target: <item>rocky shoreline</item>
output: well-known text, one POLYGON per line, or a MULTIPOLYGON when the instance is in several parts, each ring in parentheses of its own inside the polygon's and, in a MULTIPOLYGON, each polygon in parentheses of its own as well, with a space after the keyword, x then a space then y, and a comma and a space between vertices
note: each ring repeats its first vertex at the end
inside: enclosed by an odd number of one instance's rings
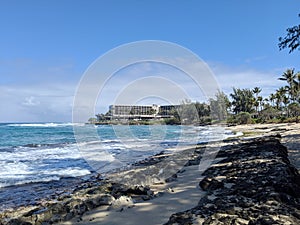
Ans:
MULTIPOLYGON (((42 225, 58 223, 69 220, 77 216, 81 216, 86 212, 101 206, 120 207, 127 206, 134 202, 141 201, 145 201, 155 197, 153 192, 149 187, 140 185, 130 186, 118 183, 111 182, 110 180, 104 178, 98 174, 93 175, 74 178, 66 178, 56 181, 44 182, 31 184, 27 184, 11 187, 2 188, 0 200, 0 225, 42 225)), ((138 167, 142 166, 147 167, 158 163, 163 159, 167 157, 161 153, 132 165, 138 167)))
POLYGON ((216 158, 223 158, 220 162, 212 166, 204 172, 205 178, 199 182, 200 188, 207 192, 206 196, 200 200, 197 206, 187 211, 173 214, 165 225, 178 224, 186 225, 195 224, 296 224, 300 224, 300 177, 298 171, 289 161, 287 148, 279 142, 279 136, 258 138, 229 146, 224 146, 218 154, 216 158))
MULTIPOLYGON (((205 195, 199 199, 198 205, 188 210, 168 215, 169 220, 165 225, 176 224, 186 225, 191 224, 300 224, 300 178, 297 169, 290 163, 287 148, 280 143, 280 136, 276 135, 256 138, 243 139, 239 138, 227 141, 223 145, 217 155, 217 162, 210 166, 203 174, 196 191, 205 195)), ((86 179, 64 179, 64 185, 77 188, 61 188, 56 191, 55 187, 60 186, 59 182, 52 183, 48 198, 34 200, 34 187, 31 191, 32 195, 28 198, 28 204, 16 208, 12 207, 0 213, 0 225, 32 225, 61 224, 65 221, 72 220, 71 224, 96 224, 91 216, 86 222, 83 215, 99 207, 106 207, 107 211, 112 210, 121 213, 125 213, 140 202, 150 202, 155 199, 159 199, 163 193, 174 189, 158 191, 150 185, 144 184, 123 184, 94 175, 86 179)), ((189 160, 184 159, 185 168, 175 172, 164 180, 156 180, 157 183, 169 183, 176 182, 177 176, 185 176, 187 170, 198 165, 203 155, 205 145, 200 145, 195 149, 186 150, 189 160)), ((174 156, 161 153, 134 165, 133 171, 139 171, 143 168, 148 168, 167 159, 174 162, 174 156)), ((36 196, 43 188, 47 190, 47 186, 36 185, 36 196)), ((20 192, 25 191, 24 187, 20 187, 20 192)), ((0 199, 9 202, 8 198, 0 199)), ((133 174, 129 171, 126 175, 133 174)), ((13 205, 17 198, 14 198, 13 205)), ((26 186, 28 191, 30 186, 26 186)))

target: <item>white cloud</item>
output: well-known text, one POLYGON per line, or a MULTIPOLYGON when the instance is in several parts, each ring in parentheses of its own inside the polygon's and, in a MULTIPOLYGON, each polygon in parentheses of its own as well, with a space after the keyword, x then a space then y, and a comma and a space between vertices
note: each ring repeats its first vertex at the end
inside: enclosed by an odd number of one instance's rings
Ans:
POLYGON ((37 100, 36 99, 34 96, 29 96, 31 97, 26 97, 24 102, 22 104, 26 106, 35 106, 40 104, 41 103, 37 100))
POLYGON ((69 84, 63 85, 59 85, 17 86, 0 86, 0 101, 2 102, 3 106, 0 111, 0 122, 34 122, 65 121, 71 121, 72 117, 72 107, 75 85, 69 84))
POLYGON ((264 56, 258 56, 251 58, 247 58, 245 61, 245 63, 249 63, 247 64, 259 61, 262 61, 266 59, 268 57, 264 56))

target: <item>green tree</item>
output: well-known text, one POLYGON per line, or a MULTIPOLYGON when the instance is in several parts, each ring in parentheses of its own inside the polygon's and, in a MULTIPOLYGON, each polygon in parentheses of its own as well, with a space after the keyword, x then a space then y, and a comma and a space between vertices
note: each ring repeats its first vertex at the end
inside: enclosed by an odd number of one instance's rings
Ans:
POLYGON ((271 120, 279 116, 280 112, 275 108, 269 105, 266 105, 264 109, 261 111, 260 116, 261 121, 264 122, 266 121, 271 120))
POLYGON ((196 102, 195 105, 195 107, 198 113, 198 115, 200 119, 205 117, 209 117, 210 115, 210 109, 209 105, 205 104, 206 103, 202 103, 196 102))
POLYGON ((296 79, 294 80, 295 84, 296 94, 296 99, 300 104, 300 73, 299 71, 296 75, 296 79))
POLYGON ((258 111, 257 109, 258 113, 261 109, 263 105, 263 97, 262 96, 258 96, 256 100, 258 104, 258 111))
POLYGON ((97 122, 98 122, 106 120, 106 119, 104 114, 100 113, 101 114, 97 114, 96 116, 97 120, 96 118, 97 122))
POLYGON ((283 99, 284 109, 287 117, 289 117, 289 112, 287 107, 290 102, 289 98, 285 95, 284 94, 283 99))
POLYGON ((219 91, 216 95, 215 99, 212 98, 210 99, 209 100, 211 112, 211 115, 212 119, 220 121, 222 121, 226 120, 228 113, 228 109, 230 108, 231 104, 227 96, 223 92, 219 91))
POLYGON ((257 87, 253 88, 252 92, 253 90, 253 92, 256 96, 255 97, 257 98, 259 93, 260 93, 262 89, 260 87, 257 87))
POLYGON ((252 92, 254 92, 252 93, 256 95, 255 96, 254 103, 253 103, 255 107, 256 111, 257 114, 258 112, 259 107, 260 105, 260 101, 261 103, 260 99, 258 99, 259 96, 258 95, 261 91, 262 89, 260 87, 257 87, 253 88, 252 92))
POLYGON ((182 124, 198 124, 199 122, 199 118, 197 110, 194 103, 190 102, 192 101, 188 99, 185 99, 181 104, 179 108, 178 109, 178 113, 180 117, 180 120, 182 124))
POLYGON ((277 109, 281 109, 281 111, 284 107, 285 106, 284 101, 286 96, 286 92, 287 92, 285 87, 280 87, 280 88, 276 90, 275 96, 276 100, 276 105, 277 109))
POLYGON ((97 122, 97 118, 91 117, 93 118, 89 118, 88 121, 89 123, 94 124, 97 122))
POLYGON ((274 102, 276 98, 276 97, 274 93, 271 93, 268 100, 270 101, 272 107, 273 105, 274 107, 274 102))
POLYGON ((297 103, 292 103, 288 106, 289 112, 291 116, 296 118, 296 122, 298 123, 299 122, 300 110, 300 105, 297 103))
POLYGON ((233 111, 236 115, 237 114, 241 112, 246 112, 250 113, 253 112, 254 100, 254 98, 252 90, 248 89, 245 89, 233 88, 233 93, 230 94, 230 95, 233 100, 232 101, 233 111))
MULTIPOLYGON (((282 50, 286 48, 290 49, 289 50, 289 53, 293 52, 294 50, 299 49, 300 43, 300 24, 286 29, 286 33, 285 37, 280 37, 279 40, 279 49, 282 50)), ((298 16, 300 17, 300 13, 298 16)))
POLYGON ((298 84, 296 80, 297 75, 294 71, 294 69, 288 69, 281 75, 283 76, 279 78, 279 80, 286 81, 288 85, 285 87, 289 95, 290 98, 294 103, 297 98, 298 93, 297 92, 298 84))

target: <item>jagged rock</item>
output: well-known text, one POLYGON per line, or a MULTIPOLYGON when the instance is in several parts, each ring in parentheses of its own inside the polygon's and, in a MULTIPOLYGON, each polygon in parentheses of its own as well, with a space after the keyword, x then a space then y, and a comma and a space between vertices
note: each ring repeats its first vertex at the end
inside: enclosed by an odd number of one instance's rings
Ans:
POLYGON ((201 189, 207 192, 206 196, 200 200, 197 206, 187 211, 173 214, 166 225, 176 224, 184 218, 183 224, 193 224, 200 218, 202 224, 296 224, 300 224, 300 186, 298 170, 291 165, 288 156, 287 148, 280 144, 279 135, 277 136, 258 138, 246 141, 240 144, 228 145, 222 148, 217 157, 224 158, 220 161, 218 166, 212 166, 204 172, 205 178, 198 183, 201 189))
POLYGON ((177 174, 173 174, 173 175, 165 180, 166 183, 167 181, 167 183, 175 181, 177 178, 178 177, 177 174))
POLYGON ((19 225, 24 224, 28 225, 34 224, 32 225, 52 224, 56 222, 72 219, 75 216, 81 215, 87 211, 95 208, 102 205, 110 205, 115 199, 114 197, 108 194, 97 194, 94 196, 89 196, 89 198, 68 198, 61 202, 52 203, 47 203, 47 207, 35 207, 30 209, 29 211, 23 210, 25 212, 19 211, 8 213, 1 219, 0 225, 19 225))
POLYGON ((7 224, 8 225, 32 225, 32 223, 26 222, 24 222, 18 219, 14 219, 10 220, 7 224))
POLYGON ((123 207, 133 207, 133 201, 143 201, 148 200, 154 197, 154 193, 149 187, 143 186, 128 186, 120 184, 92 181, 88 180, 87 183, 82 183, 79 188, 78 186, 71 195, 66 195, 66 193, 62 192, 55 199, 48 201, 44 201, 43 203, 36 206, 30 206, 21 208, 8 212, 9 211, 0 214, 0 225, 42 225, 57 223, 58 222, 72 219, 76 216, 81 216, 86 212, 100 206, 110 206, 110 208, 114 208, 123 209, 123 207))
POLYGON ((209 190, 214 190, 224 187, 224 184, 221 182, 213 178, 207 177, 204 178, 204 179, 199 182, 199 186, 200 186, 202 190, 208 191, 209 190))

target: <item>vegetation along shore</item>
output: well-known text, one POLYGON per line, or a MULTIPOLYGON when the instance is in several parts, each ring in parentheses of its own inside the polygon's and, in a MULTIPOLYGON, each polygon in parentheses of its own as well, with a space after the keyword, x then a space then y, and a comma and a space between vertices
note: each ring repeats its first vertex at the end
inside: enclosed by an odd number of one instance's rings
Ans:
POLYGON ((190 100, 184 100, 181 104, 173 106, 111 106, 108 112, 104 114, 97 114, 95 118, 90 118, 89 123, 100 125, 103 124, 132 124, 130 125, 141 124, 151 125, 158 124, 172 124, 177 125, 182 124, 207 125, 220 122, 232 125, 239 124, 270 123, 295 122, 299 122, 300 117, 300 72, 295 72, 295 69, 287 69, 278 79, 283 81, 284 85, 280 87, 273 93, 271 93, 268 97, 264 97, 260 94, 263 89, 259 87, 249 88, 233 88, 233 92, 228 95, 220 91, 216 94, 215 98, 209 99, 208 103, 193 102, 190 100), (123 109, 116 112, 115 107, 123 109))

